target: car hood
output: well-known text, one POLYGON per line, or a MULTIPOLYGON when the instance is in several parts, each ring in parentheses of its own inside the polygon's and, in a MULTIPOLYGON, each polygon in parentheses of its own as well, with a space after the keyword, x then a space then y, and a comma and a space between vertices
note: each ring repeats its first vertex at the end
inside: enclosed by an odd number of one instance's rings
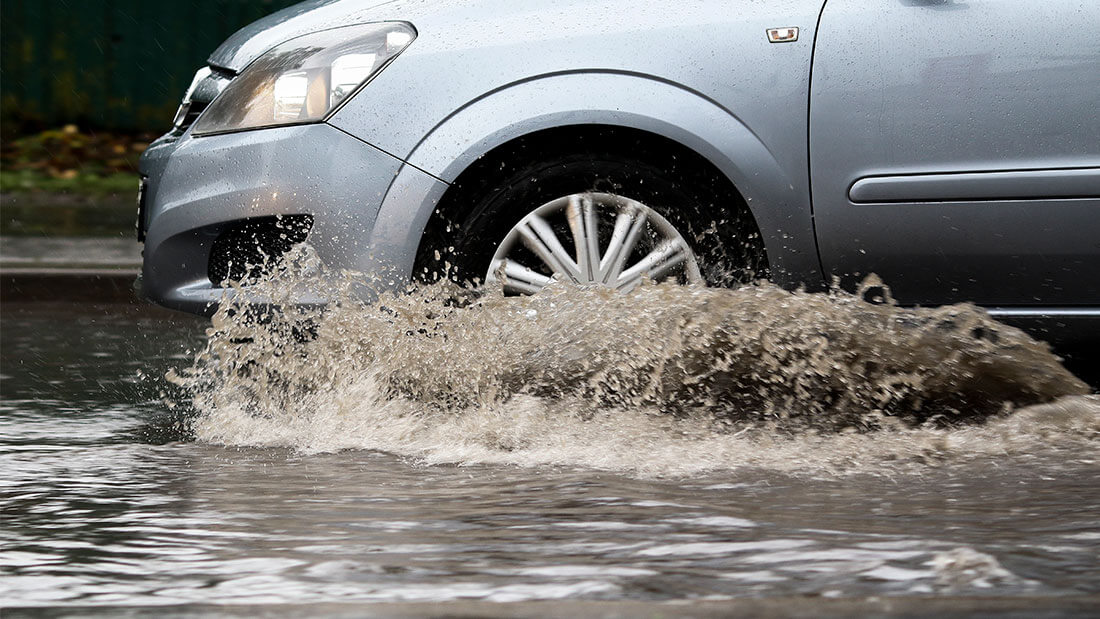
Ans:
MULTIPOLYGON (((511 0, 309 0, 272 14, 237 31, 212 53, 207 62, 214 66, 237 73, 262 54, 287 40, 322 30, 371 22, 390 21, 409 21, 419 33, 450 34, 463 39, 473 30, 491 31, 498 40, 508 33, 493 25, 500 21, 537 22, 541 19, 553 19, 553 15, 587 15, 593 11, 591 0, 556 0, 552 3, 530 2, 511 0)), ((824 0, 758 0, 756 2, 775 7, 778 16, 809 11, 817 15, 824 0)), ((616 3, 597 3, 604 8, 595 13, 607 19, 606 11, 620 7, 625 10, 633 5, 627 0, 616 3)), ((667 11, 659 3, 646 4, 648 12, 667 11)), ((616 28, 615 20, 607 20, 606 28, 616 28)))
POLYGON ((263 53, 288 40, 310 33, 337 27, 393 19, 405 19, 405 16, 422 14, 431 7, 440 4, 440 0, 310 0, 279 11, 252 23, 233 34, 210 55, 208 62, 213 66, 238 72, 263 53))

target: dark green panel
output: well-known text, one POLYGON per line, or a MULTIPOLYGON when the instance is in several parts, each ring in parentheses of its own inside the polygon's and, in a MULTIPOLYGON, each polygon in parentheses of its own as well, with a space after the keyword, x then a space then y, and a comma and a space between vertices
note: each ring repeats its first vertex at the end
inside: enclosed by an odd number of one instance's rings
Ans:
POLYGON ((5 136, 25 130, 75 123, 85 128, 160 131, 166 129, 181 96, 196 69, 202 65, 210 52, 234 31, 260 17, 290 5, 297 0, 193 0, 185 2, 151 2, 147 0, 0 0, 0 112, 5 136))

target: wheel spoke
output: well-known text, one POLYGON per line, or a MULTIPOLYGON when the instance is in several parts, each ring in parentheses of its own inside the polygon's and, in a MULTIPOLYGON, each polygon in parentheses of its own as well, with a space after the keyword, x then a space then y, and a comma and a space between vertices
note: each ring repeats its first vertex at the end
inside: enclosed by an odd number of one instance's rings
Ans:
POLYGON ((595 208, 590 196, 584 194, 570 196, 566 212, 568 222, 573 235, 576 259, 581 277, 586 282, 596 281, 595 276, 599 269, 598 226, 595 208))
POLYGON ((579 267, 569 256, 549 224, 538 215, 530 215, 525 223, 521 223, 517 228, 525 245, 533 252, 555 273, 560 273, 578 283, 581 281, 579 267))
POLYGON ((534 294, 551 282, 551 278, 544 275, 512 260, 506 258, 498 261, 493 266, 493 271, 502 283, 505 292, 512 292, 524 294, 534 294))
POLYGON ((686 247, 681 239, 669 239, 659 245, 637 263, 622 273, 616 280, 616 288, 625 289, 633 288, 643 276, 648 274, 652 279, 656 280, 668 273, 668 271, 686 260, 687 256, 686 247))
POLYGON ((633 219, 629 213, 620 211, 617 215, 609 242, 604 254, 599 263, 598 279, 603 283, 608 283, 608 274, 612 264, 617 258, 633 219))
POLYGON ((675 253, 670 256, 654 268, 649 271, 649 277, 656 281, 660 281, 666 276, 675 268, 686 262, 688 258, 688 253, 681 245, 675 253))
POLYGON ((618 280, 626 261, 633 252, 635 248, 646 223, 646 214, 643 210, 632 207, 625 212, 620 212, 616 220, 615 228, 607 251, 601 261, 601 282, 608 283, 618 280))

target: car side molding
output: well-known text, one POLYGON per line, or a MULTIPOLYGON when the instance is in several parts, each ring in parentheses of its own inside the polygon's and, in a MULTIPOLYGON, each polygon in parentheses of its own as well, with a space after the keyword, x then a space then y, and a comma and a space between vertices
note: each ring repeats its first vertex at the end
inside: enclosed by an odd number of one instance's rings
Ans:
POLYGON ((1100 198, 1100 167, 1030 170, 921 174, 864 177, 854 181, 849 190, 849 199, 854 203, 894 203, 1056 199, 1100 198))

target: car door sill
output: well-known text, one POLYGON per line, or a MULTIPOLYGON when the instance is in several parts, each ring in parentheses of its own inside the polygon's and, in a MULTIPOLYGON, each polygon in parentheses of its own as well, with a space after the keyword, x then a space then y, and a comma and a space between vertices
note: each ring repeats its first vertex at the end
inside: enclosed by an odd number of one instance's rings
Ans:
POLYGON ((1016 317, 1073 317, 1100 318, 1100 307, 986 307, 986 311, 995 318, 1011 316, 1016 317))

